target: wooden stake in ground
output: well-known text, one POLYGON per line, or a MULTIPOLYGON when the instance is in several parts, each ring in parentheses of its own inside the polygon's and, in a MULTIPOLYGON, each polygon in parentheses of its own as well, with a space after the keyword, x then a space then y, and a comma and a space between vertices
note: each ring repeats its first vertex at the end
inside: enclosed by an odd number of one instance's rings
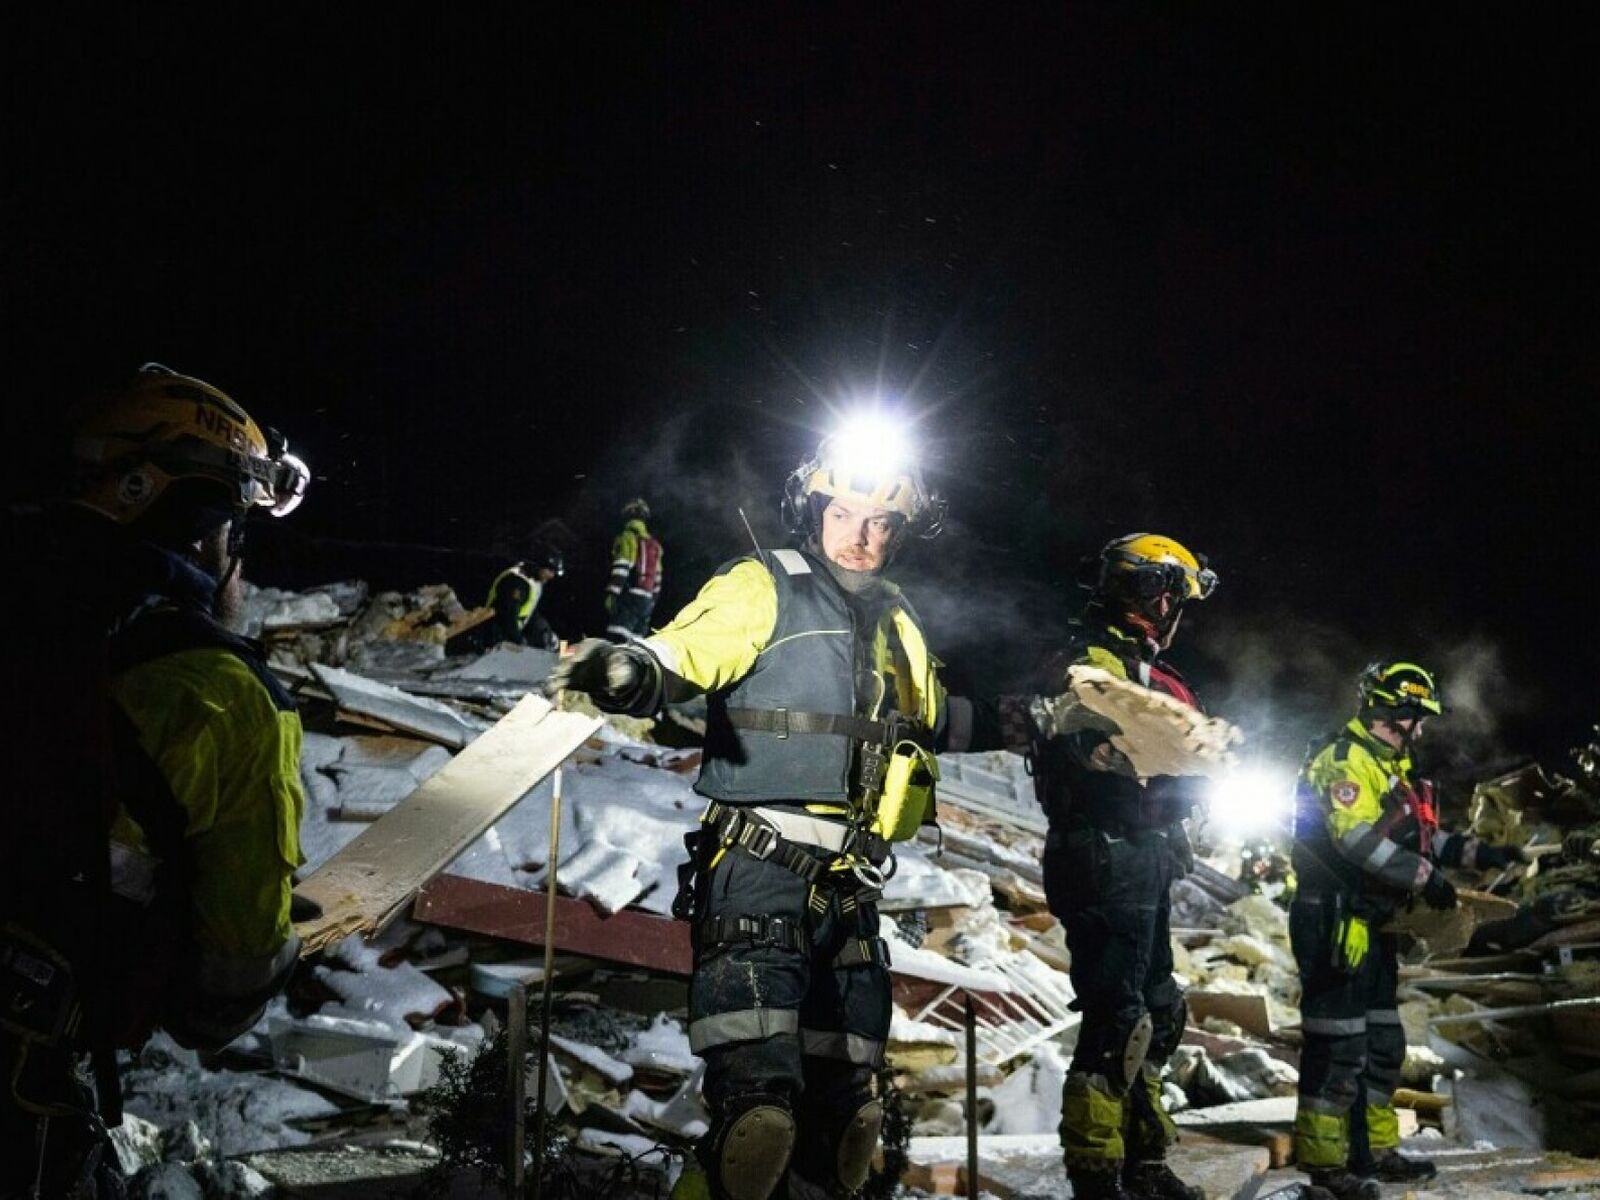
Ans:
POLYGON ((546 920, 543 953, 541 1024, 537 1078, 539 1099, 535 1119, 535 1147, 540 1159, 540 1168, 535 1171, 533 1186, 533 1200, 541 1200, 543 1179, 542 1162, 547 1115, 546 1090, 551 1026, 553 1011, 553 987, 555 935, 554 930, 557 890, 562 773, 559 767, 555 770, 552 793, 551 819, 547 873, 546 920))

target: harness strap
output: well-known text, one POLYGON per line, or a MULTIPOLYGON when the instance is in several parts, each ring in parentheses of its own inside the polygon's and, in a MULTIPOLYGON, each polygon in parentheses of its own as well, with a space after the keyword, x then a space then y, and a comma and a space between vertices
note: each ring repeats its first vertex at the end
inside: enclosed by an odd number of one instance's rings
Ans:
MULTIPOLYGON (((792 841, 782 835, 776 826, 752 810, 713 801, 702 816, 702 824, 711 834, 714 842, 722 848, 738 850, 758 860, 772 862, 799 875, 814 887, 826 876, 849 872, 831 872, 829 860, 820 859, 806 848, 806 844, 792 841)), ((857 855, 876 866, 890 858, 890 845, 884 838, 869 831, 852 828, 841 847, 835 852, 838 856, 857 855)))
POLYGON ((691 941, 696 951, 724 944, 744 942, 771 946, 808 955, 811 948, 811 937, 803 927, 791 920, 765 915, 707 916, 691 929, 691 941))
POLYGON ((832 964, 836 968, 868 964, 882 966, 886 968, 890 966, 890 956, 886 941, 880 937, 856 938, 849 940, 835 957, 832 964))
POLYGON ((773 733, 781 739, 794 735, 837 735, 876 745, 888 743, 895 732, 888 723, 854 716, 780 708, 764 709, 730 707, 725 710, 729 722, 734 728, 773 733))

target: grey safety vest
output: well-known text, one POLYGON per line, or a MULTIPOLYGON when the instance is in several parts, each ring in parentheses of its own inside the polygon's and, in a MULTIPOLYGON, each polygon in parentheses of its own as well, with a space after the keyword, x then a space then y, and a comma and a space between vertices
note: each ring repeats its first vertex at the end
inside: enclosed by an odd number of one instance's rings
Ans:
POLYGON ((730 803, 811 802, 849 803, 854 739, 844 734, 782 734, 777 731, 734 727, 727 710, 783 710, 850 717, 858 714, 855 696, 856 617, 846 597, 818 559, 797 550, 766 551, 765 558, 776 587, 777 614, 772 636, 751 671, 729 688, 710 694, 702 768, 694 790, 712 799, 730 803))

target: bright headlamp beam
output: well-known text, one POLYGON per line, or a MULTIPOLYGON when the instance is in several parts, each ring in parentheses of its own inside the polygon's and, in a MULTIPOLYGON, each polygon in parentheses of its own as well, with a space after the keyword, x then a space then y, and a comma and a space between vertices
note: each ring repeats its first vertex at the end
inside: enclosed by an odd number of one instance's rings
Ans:
POLYGON ((848 475, 886 475, 902 470, 911 464, 913 453, 911 443, 900 424, 878 414, 860 414, 846 420, 829 438, 828 457, 832 466, 848 475))
POLYGON ((1260 834, 1286 829, 1292 811, 1295 782, 1294 774, 1286 769, 1265 764, 1247 764, 1211 780, 1207 791, 1208 823, 1219 830, 1239 835, 1260 834))

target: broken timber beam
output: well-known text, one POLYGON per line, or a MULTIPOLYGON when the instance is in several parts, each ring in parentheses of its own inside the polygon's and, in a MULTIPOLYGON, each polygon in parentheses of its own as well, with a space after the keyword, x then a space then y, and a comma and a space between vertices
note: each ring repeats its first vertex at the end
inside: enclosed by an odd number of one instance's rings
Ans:
POLYGON ((541 697, 529 695, 501 720, 299 884, 295 893, 319 906, 320 915, 297 926, 304 955, 329 945, 354 932, 370 936, 382 930, 417 892, 590 737, 600 725, 599 718, 557 711, 541 697))
MULTIPOLYGON (((687 924, 670 918, 626 909, 606 917, 585 900, 558 896, 555 908, 555 944, 562 952, 687 976, 693 963, 687 924)), ((531 945, 544 944, 546 907, 543 893, 444 874, 432 879, 420 891, 412 914, 416 920, 531 945)))

